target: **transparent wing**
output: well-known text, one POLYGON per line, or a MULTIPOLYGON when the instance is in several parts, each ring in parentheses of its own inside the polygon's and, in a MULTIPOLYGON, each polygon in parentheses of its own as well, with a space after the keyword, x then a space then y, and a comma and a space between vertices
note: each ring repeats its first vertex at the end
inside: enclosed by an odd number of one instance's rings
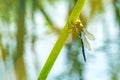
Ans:
POLYGON ((88 42, 86 37, 85 36, 84 34, 82 37, 84 46, 89 50, 91 50, 91 48, 89 42, 88 42))
POLYGON ((94 35, 90 33, 84 28, 83 31, 85 35, 86 35, 88 39, 92 40, 96 40, 95 39, 94 35))

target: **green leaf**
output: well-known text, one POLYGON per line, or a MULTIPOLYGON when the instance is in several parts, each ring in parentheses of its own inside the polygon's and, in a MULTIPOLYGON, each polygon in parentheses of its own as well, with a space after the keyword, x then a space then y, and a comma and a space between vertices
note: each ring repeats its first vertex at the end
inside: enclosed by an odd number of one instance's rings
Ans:
POLYGON ((64 28, 61 33, 59 37, 52 50, 47 60, 40 73, 38 77, 38 80, 46 80, 47 77, 52 67, 58 56, 60 52, 60 51, 64 45, 68 37, 70 32, 71 32, 71 29, 68 28, 68 23, 72 21, 72 22, 76 22, 77 18, 78 19, 83 7, 86 0, 78 0, 74 8, 73 9, 73 10, 68 19, 64 27, 64 28))

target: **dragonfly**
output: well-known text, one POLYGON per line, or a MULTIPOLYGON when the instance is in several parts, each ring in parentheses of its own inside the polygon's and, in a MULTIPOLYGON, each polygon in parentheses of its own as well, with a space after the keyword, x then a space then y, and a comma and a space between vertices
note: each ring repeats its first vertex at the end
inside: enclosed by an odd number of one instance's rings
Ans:
POLYGON ((88 50, 92 50, 91 49, 90 45, 87 39, 94 40, 95 40, 95 39, 94 35, 87 31, 87 30, 83 25, 80 19, 78 19, 74 24, 72 21, 69 25, 70 27, 68 28, 72 29, 73 32, 78 35, 81 41, 82 48, 82 52, 84 60, 86 63, 85 49, 86 47, 88 50))

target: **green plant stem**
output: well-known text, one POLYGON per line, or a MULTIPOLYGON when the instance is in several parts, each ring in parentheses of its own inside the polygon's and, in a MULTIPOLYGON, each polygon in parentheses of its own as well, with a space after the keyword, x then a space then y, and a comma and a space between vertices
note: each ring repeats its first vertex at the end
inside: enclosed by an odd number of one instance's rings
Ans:
POLYGON ((74 22, 78 19, 83 7, 86 0, 78 0, 74 8, 67 21, 64 27, 64 28, 61 33, 59 37, 52 50, 47 60, 40 73, 38 77, 38 80, 46 80, 47 77, 53 65, 56 60, 56 59, 58 56, 60 52, 60 51, 64 45, 68 37, 70 32, 71 32, 71 29, 68 28, 68 23, 72 21, 73 22, 74 22))

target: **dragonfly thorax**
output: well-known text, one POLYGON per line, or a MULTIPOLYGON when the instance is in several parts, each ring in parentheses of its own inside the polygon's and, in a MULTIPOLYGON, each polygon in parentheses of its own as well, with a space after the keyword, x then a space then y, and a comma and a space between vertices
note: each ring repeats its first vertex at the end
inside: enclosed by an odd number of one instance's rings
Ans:
POLYGON ((83 30, 84 27, 81 21, 79 20, 74 23, 72 23, 73 28, 75 29, 78 34, 80 34, 83 30))

